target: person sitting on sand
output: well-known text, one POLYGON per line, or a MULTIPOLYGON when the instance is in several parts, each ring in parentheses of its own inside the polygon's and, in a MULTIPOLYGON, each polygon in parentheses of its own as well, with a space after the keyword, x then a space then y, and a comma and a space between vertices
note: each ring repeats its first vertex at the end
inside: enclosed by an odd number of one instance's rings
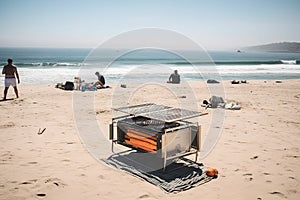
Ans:
POLYGON ((179 84, 180 82, 180 75, 179 75, 177 70, 174 70, 174 73, 171 74, 168 81, 166 82, 168 83, 179 84))
POLYGON ((6 100, 8 90, 10 86, 13 86, 14 90, 15 93, 17 98, 19 98, 18 93, 17 85, 16 80, 16 76, 18 80, 18 85, 20 82, 19 75, 17 69, 17 67, 12 64, 13 62, 13 60, 11 59, 9 59, 7 60, 8 64, 3 67, 2 74, 5 74, 5 84, 4 82, 5 87, 4 92, 4 96, 3 100, 6 100))
POLYGON ((101 88, 102 87, 105 85, 105 79, 103 75, 102 75, 98 72, 95 73, 95 74, 98 78, 98 80, 95 84, 94 82, 94 86, 98 86, 98 84, 101 88))

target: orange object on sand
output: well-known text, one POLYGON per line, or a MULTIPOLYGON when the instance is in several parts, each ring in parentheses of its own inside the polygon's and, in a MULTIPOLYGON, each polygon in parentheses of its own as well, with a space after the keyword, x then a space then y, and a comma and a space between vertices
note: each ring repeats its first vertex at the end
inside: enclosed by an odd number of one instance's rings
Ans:
POLYGON ((207 168, 206 170, 206 174, 207 176, 217 178, 218 174, 218 170, 214 168, 207 168))

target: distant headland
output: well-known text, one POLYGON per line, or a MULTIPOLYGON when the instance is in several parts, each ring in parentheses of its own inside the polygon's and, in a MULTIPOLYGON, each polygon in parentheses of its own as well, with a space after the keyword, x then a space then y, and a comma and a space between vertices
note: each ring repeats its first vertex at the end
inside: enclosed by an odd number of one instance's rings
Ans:
POLYGON ((246 51, 252 51, 269 52, 281 52, 296 53, 300 53, 300 42, 281 42, 279 43, 273 43, 261 45, 251 46, 241 48, 241 50, 246 51))

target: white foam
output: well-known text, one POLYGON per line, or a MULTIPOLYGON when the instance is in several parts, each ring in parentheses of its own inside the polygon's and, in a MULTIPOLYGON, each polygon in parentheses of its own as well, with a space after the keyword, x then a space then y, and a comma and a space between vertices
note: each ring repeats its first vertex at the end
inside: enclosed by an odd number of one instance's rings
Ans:
POLYGON ((284 64, 297 64, 297 60, 282 60, 280 61, 284 64))
MULTIPOLYGON (((150 80, 157 77, 167 80, 170 73, 177 69, 182 76, 191 77, 200 77, 196 75, 200 73, 203 75, 217 74, 227 76, 233 75, 234 76, 245 76, 249 75, 256 76, 262 76, 262 74, 267 74, 271 76, 280 76, 282 77, 286 74, 292 74, 300 77, 300 65, 280 64, 269 65, 263 64, 261 65, 224 65, 212 66, 194 65, 196 66, 188 65, 119 65, 106 68, 105 67, 89 66, 84 66, 80 68, 71 67, 67 66, 63 67, 43 68, 28 67, 18 68, 22 85, 23 84, 50 84, 63 83, 66 81, 73 81, 75 76, 79 76, 87 82, 95 82, 97 79, 94 72, 98 71, 104 75, 108 83, 119 81, 120 78, 125 77, 131 78, 135 80, 147 78, 150 80)), ((4 76, 0 76, 0 86, 3 86, 4 80, 4 76)))

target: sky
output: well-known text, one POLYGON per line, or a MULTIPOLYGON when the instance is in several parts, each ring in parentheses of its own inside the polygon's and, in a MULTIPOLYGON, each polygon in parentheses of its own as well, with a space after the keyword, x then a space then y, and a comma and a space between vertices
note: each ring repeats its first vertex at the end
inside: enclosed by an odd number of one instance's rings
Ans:
POLYGON ((128 31, 150 27, 171 30, 179 33, 189 38, 205 48, 211 50, 236 49, 240 47, 285 41, 300 42, 300 27, 299 23, 300 15, 300 0, 251 0, 247 1, 237 0, 115 0, 16 0, 0 0, 0 47, 60 47, 93 48, 117 35, 128 31))

